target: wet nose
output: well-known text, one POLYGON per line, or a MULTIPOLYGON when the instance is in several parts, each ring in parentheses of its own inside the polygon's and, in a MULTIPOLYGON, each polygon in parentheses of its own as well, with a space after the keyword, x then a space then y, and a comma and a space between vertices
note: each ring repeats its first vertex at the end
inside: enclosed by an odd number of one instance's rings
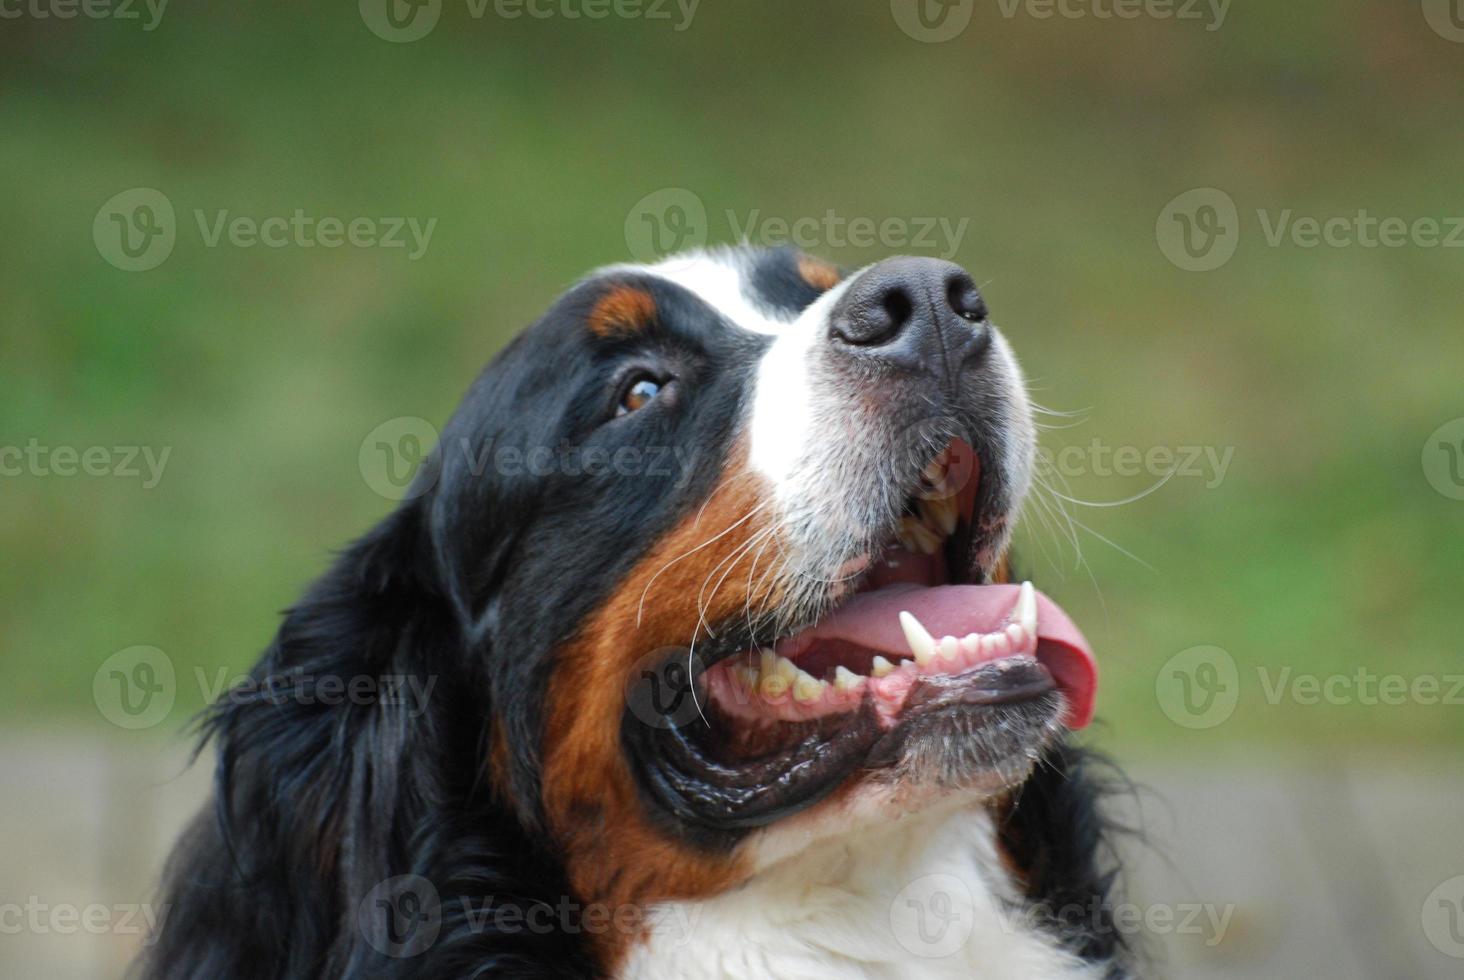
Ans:
POLYGON ((852 357, 942 378, 952 377, 963 367, 980 356, 991 344, 991 332, 986 305, 970 274, 954 263, 929 258, 899 257, 883 261, 859 276, 836 305, 830 317, 829 340, 852 357))

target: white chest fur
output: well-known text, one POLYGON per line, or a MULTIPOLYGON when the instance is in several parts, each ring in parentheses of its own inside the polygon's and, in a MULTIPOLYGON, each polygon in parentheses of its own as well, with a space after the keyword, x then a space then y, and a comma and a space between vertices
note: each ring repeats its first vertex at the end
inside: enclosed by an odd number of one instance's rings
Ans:
POLYGON ((712 978, 860 980, 1095 980, 1102 972, 1071 957, 1025 921, 1000 862, 990 817, 979 806, 906 816, 870 833, 821 841, 756 875, 739 889, 704 901, 669 904, 658 909, 651 938, 635 949, 621 974, 624 980, 708 980, 712 978))

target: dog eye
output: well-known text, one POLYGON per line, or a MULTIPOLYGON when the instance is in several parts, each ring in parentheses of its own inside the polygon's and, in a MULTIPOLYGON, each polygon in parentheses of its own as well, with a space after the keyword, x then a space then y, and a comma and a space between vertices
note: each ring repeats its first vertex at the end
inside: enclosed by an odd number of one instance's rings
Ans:
POLYGON ((623 395, 617 411, 617 418, 638 410, 648 404, 661 392, 662 383, 649 376, 641 376, 630 384, 623 395))

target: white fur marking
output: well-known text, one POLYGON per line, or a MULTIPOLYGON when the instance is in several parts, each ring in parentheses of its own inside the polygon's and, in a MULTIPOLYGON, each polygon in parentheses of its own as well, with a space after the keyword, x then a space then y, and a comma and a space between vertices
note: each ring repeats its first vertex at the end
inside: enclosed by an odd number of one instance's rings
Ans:
POLYGON ((826 839, 793 858, 778 862, 739 888, 702 902, 661 905, 651 936, 633 950, 620 976, 625 980, 711 980, 715 978, 821 978, 831 980, 1097 980, 1102 971, 1058 949, 1052 938, 1034 929, 1025 920, 998 856, 992 820, 980 806, 939 806, 858 832, 826 839))

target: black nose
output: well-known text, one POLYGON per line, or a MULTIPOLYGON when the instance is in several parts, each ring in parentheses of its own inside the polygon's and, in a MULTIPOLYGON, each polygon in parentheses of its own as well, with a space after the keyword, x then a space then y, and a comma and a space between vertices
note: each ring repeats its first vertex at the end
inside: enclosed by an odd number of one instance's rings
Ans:
POLYGON ((859 276, 836 305, 830 317, 830 340, 846 348, 849 355, 950 378, 962 367, 979 356, 990 346, 991 332, 986 305, 970 275, 957 264, 928 258, 900 257, 885 260, 859 276))

